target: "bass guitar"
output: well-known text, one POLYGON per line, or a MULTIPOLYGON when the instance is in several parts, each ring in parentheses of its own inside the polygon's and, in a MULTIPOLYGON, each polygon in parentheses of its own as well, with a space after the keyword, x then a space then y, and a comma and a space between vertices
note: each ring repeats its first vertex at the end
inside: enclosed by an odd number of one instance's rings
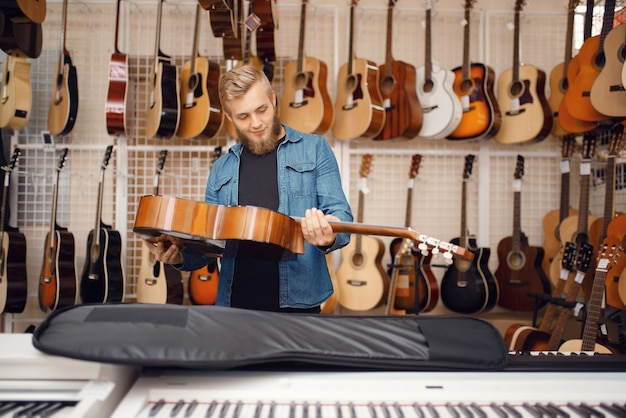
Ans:
POLYGON ((626 118, 626 90, 622 81, 622 69, 624 65, 626 45, 626 24, 622 23, 609 31, 606 35, 602 48, 605 62, 592 85, 590 93, 590 99, 593 106, 597 111, 605 115, 615 118, 626 118))
POLYGON ((46 0, 4 0, 2 6, 2 12, 13 21, 18 22, 26 22, 31 21, 40 24, 45 20, 46 14, 46 0))
POLYGON ((185 63, 181 69, 180 78, 180 119, 176 136, 183 138, 195 138, 201 135, 211 138, 216 135, 223 123, 224 116, 219 98, 218 86, 221 73, 221 69, 218 63, 198 55, 198 49, 200 26, 201 8, 198 3, 196 10, 193 45, 191 59, 185 63))
POLYGON ((70 54, 66 47, 65 40, 67 16, 67 6, 68 0, 64 0, 63 5, 61 31, 61 45, 54 78, 54 86, 49 107, 48 120, 48 126, 49 130, 52 135, 66 135, 70 133, 75 124, 78 110, 79 99, 77 73, 76 68, 72 63, 70 54))
POLYGON ((490 249, 486 247, 478 248, 476 239, 468 234, 467 219, 467 183, 470 177, 475 156, 470 154, 465 157, 461 196, 461 235, 449 242, 469 248, 474 253, 473 261, 468 261, 456 259, 447 267, 441 282, 441 293, 442 301, 447 308, 457 313, 471 314, 489 311, 495 306, 499 298, 498 284, 488 267, 490 249))
POLYGON ((128 74, 128 56, 120 51, 119 46, 119 28, 121 0, 117 0, 115 32, 114 51, 111 55, 109 69, 107 98, 105 106, 106 125, 108 134, 111 135, 125 134, 127 125, 126 120, 127 96, 128 74))
POLYGON ((502 122, 499 130, 493 139, 502 144, 516 144, 542 141, 549 135, 553 124, 553 119, 549 104, 545 97, 545 84, 546 76, 544 71, 534 66, 520 63, 520 16, 525 0, 516 0, 514 20, 514 38, 513 67, 501 72, 498 82, 498 101, 502 116, 502 122))
POLYGON ((114 303, 123 301, 125 286, 125 279, 121 261, 122 241, 120 233, 102 222, 102 209, 105 171, 111 157, 113 146, 107 146, 100 170, 100 179, 98 189, 98 197, 94 230, 90 231, 87 242, 87 255, 80 281, 80 298, 83 303, 114 303))
POLYGON ((180 113, 178 71, 177 67, 171 63, 171 57, 163 53, 160 48, 160 38, 161 32, 163 0, 159 0, 157 12, 157 23, 155 41, 155 53, 153 62, 153 66, 149 89, 150 93, 146 117, 145 132, 146 137, 151 138, 157 136, 163 139, 171 139, 175 134, 179 125, 180 113))
POLYGON ((27 288, 26 249, 26 237, 16 228, 9 228, 7 220, 7 206, 11 173, 15 168, 21 152, 20 148, 15 148, 10 163, 2 168, 4 172, 4 183, 2 195, 2 203, 0 215, 0 313, 20 313, 24 311, 27 299, 27 288))
POLYGON ((352 0, 350 10, 350 29, 348 46, 349 50, 347 62, 340 67, 338 74, 337 92, 335 104, 335 119, 332 126, 332 131, 335 137, 341 140, 349 140, 355 138, 372 138, 378 135, 382 129, 385 121, 385 113, 379 87, 379 73, 378 68, 373 61, 356 57, 354 51, 355 12, 357 0, 352 0))
MULTIPOLYGON (((168 264, 157 261, 145 242, 142 247, 142 253, 140 271, 136 286, 137 302, 144 303, 166 304, 164 303, 178 304, 182 304, 184 292, 181 272, 168 264)), ((158 163, 156 168, 153 195, 159 196, 160 177, 168 154, 168 150, 162 150, 159 155, 158 163)))
POLYGON ((528 240, 521 228, 521 199, 522 179, 524 172, 524 157, 518 154, 512 187, 514 194, 513 236, 505 237, 499 242, 497 250, 499 261, 499 265, 495 273, 499 289, 498 305, 504 308, 517 311, 530 311, 537 307, 545 306, 545 301, 537 301, 529 294, 550 294, 551 288, 549 279, 545 275, 541 266, 544 255, 543 248, 528 245, 528 240))
POLYGON ((334 116, 334 110, 330 96, 327 90, 327 80, 328 72, 326 63, 313 57, 305 56, 304 51, 306 12, 308 0, 302 0, 300 23, 299 46, 297 60, 288 62, 284 69, 284 88, 282 98, 279 102, 279 112, 282 122, 298 130, 309 133, 323 134, 329 129, 333 122, 334 116))
POLYGON ((427 0, 426 6, 425 65, 417 68, 417 92, 423 113, 423 123, 419 133, 420 138, 433 139, 445 138, 455 130, 461 119, 463 112, 461 102, 454 92, 453 85, 455 77, 453 72, 439 66, 432 58, 431 14, 433 0, 427 0))
POLYGON ((0 126, 9 129, 19 130, 25 127, 28 122, 30 115, 32 103, 32 90, 30 82, 30 73, 31 65, 26 58, 18 49, 6 55, 3 67, 1 87, 0 106, 0 126))
MULTIPOLYGON (((379 238, 367 235, 357 235, 352 237, 349 244, 341 249, 342 261, 336 272, 339 291, 339 304, 345 308, 355 311, 365 311, 375 308, 385 300, 389 286, 389 280, 382 266, 382 260, 384 253, 384 243, 379 238)), ((373 157, 371 154, 363 154, 360 170, 361 186, 359 192, 357 222, 363 222, 364 202, 364 197, 367 190, 365 184, 370 171, 373 157)))
POLYGON ((58 225, 57 220, 58 187, 60 174, 67 160, 68 149, 64 148, 59 160, 54 178, 51 212, 50 228, 46 236, 43 254, 43 261, 39 281, 39 307, 44 312, 49 312, 68 306, 75 305, 77 290, 77 280, 75 260, 75 244, 74 235, 66 228, 58 225))
POLYGON ((388 140, 402 137, 406 139, 412 139, 420 132, 423 122, 423 113, 416 89, 416 70, 413 65, 403 61, 394 59, 392 52, 392 40, 393 32, 392 27, 394 7, 397 0, 389 0, 387 12, 386 59, 384 64, 379 67, 380 74, 379 87, 382 96, 385 113, 385 118, 382 130, 375 140, 388 140))
POLYGON ((501 114, 494 92, 495 72, 490 66, 470 60, 471 18, 471 11, 476 0, 465 0, 463 59, 463 65, 454 69, 455 79, 453 86, 454 91, 461 102, 463 110, 463 114, 457 128, 446 138, 450 140, 462 140, 487 139, 493 138, 501 127, 501 114))

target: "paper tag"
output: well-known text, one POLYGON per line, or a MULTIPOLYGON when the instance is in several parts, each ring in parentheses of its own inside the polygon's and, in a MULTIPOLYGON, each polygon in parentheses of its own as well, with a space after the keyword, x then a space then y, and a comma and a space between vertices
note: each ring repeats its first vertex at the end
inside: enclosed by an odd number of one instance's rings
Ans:
POLYGON ((247 18, 244 22, 244 23, 246 27, 250 32, 254 32, 260 25, 261 21, 260 17, 256 14, 252 12, 247 18))
POLYGON ((581 284, 582 283, 586 273, 579 271, 576 273, 575 282, 579 284, 581 284))
POLYGON ((591 163, 589 162, 581 162, 580 167, 580 175, 590 175, 591 171, 591 163))
POLYGON ((461 96, 460 100, 461 100, 462 107, 464 111, 468 111, 470 107, 470 97, 467 95, 463 95, 465 96, 461 96))
POLYGON ((521 179, 515 179, 512 183, 512 190, 515 192, 521 191, 522 187, 522 184, 521 179))
POLYGON ((367 194, 369 193, 369 189, 367 187, 367 178, 361 177, 359 180, 359 190, 365 194, 367 194))
POLYGON ((563 174, 571 173, 570 172, 570 162, 567 160, 562 160, 560 166, 562 175, 563 174))

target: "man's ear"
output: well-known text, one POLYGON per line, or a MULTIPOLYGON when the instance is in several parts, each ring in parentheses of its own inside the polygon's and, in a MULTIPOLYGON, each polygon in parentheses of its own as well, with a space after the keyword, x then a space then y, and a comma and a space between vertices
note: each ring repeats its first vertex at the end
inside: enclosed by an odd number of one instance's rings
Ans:
POLYGON ((224 114, 228 120, 232 122, 232 118, 230 114, 228 112, 224 112, 224 114))

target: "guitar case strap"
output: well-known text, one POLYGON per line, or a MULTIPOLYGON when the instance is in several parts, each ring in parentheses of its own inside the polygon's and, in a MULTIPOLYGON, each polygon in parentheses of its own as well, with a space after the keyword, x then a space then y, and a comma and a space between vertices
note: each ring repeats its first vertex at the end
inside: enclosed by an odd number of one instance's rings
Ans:
POLYGON ((52 313, 33 333, 33 345, 44 353, 91 361, 162 368, 227 369, 253 366, 258 367, 309 367, 399 370, 492 370, 505 368, 508 359, 506 347, 499 331, 487 321, 478 318, 459 316, 369 316, 275 313, 216 306, 194 306, 117 303, 119 304, 78 305, 62 308, 52 313))

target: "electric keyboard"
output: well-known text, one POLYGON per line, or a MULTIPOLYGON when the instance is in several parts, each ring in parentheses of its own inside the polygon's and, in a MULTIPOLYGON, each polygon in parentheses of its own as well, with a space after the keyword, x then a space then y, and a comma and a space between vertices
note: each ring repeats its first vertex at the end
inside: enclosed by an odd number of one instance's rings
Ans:
POLYGON ((131 386, 139 374, 139 367, 115 365, 75 360, 63 357, 47 355, 34 348, 32 344, 32 334, 0 334, 0 417, 62 417, 101 418, 108 417, 131 386))
POLYGON ((192 371, 152 371, 143 373, 114 411, 113 418, 146 417, 283 418, 401 418, 420 417, 429 418, 512 417, 516 418, 537 417, 601 417, 614 418, 626 416, 626 372, 430 372, 324 371, 230 371, 226 372, 192 371))

